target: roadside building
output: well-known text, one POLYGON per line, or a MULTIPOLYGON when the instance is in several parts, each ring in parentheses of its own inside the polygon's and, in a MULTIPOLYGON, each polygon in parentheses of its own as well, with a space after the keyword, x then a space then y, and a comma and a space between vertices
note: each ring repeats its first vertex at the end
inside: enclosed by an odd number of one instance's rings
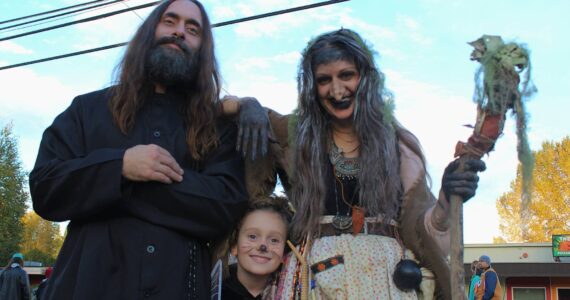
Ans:
POLYGON ((464 251, 464 267, 466 276, 465 281, 468 287, 471 276, 470 266, 472 261, 477 259, 484 254, 492 257, 492 266, 498 274, 503 291, 505 300, 570 300, 570 251, 568 256, 553 256, 561 253, 553 250, 553 243, 516 243, 511 244, 466 244, 464 251))

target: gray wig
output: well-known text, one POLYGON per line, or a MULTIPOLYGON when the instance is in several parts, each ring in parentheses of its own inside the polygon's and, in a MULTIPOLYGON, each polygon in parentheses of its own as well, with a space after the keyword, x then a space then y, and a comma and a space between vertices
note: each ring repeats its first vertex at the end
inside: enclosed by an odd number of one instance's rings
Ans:
POLYGON ((354 128, 360 144, 360 170, 358 176, 359 206, 364 207, 368 216, 375 216, 381 214, 386 218, 397 220, 401 199, 402 186, 400 178, 398 140, 400 139, 424 160, 419 144, 411 133, 398 124, 391 114, 392 108, 391 96, 384 88, 384 74, 377 69, 374 62, 374 53, 356 32, 346 29, 342 29, 323 34, 311 40, 303 53, 298 72, 298 119, 293 143, 296 147, 293 162, 293 170, 291 199, 296 208, 297 212, 292 223, 292 236, 297 240, 318 229, 319 219, 324 213, 324 205, 327 189, 325 182, 330 141, 332 132, 329 114, 325 110, 318 99, 314 72, 317 66, 337 61, 345 61, 354 63, 360 75, 360 80, 355 97, 356 101, 353 117, 354 128))

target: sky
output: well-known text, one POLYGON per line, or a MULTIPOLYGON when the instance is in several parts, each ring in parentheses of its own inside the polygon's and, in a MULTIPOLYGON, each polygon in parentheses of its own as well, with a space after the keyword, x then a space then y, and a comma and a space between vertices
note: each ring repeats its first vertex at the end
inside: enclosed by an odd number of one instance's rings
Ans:
MULTIPOLYGON (((502 36, 507 42, 525 43, 531 52, 532 75, 539 92, 526 103, 529 116, 528 132, 531 149, 537 151, 545 141, 560 141, 570 133, 568 87, 570 83, 570 41, 565 37, 570 26, 570 1, 562 0, 539 1, 495 0, 470 1, 458 0, 352 0, 337 4, 214 29, 216 52, 222 73, 224 93, 242 96, 254 96, 264 105, 284 114, 289 113, 296 107, 296 76, 300 53, 310 39, 318 34, 343 27, 357 31, 377 51, 376 64, 386 75, 386 87, 395 95, 396 107, 395 114, 399 121, 419 138, 426 156, 434 194, 438 194, 444 167, 453 160, 454 147, 458 141, 466 141, 472 131, 462 125, 475 123, 476 107, 472 100, 477 63, 469 60, 471 48, 467 43, 485 34, 502 36)), ((12 122, 24 169, 29 172, 33 167, 42 133, 55 117, 69 105, 75 96, 109 86, 113 81, 113 71, 125 48, 116 48, 90 54, 0 71, 0 127, 12 122)), ((14 64, 128 41, 150 9, 142 9, 108 18, 0 42, 0 67, 14 64)), ((478 194, 464 205, 464 243, 491 243, 500 233, 496 202, 500 195, 507 192, 516 175, 516 138, 513 119, 509 118, 502 137, 496 143, 495 151, 484 158, 488 169, 480 175, 478 194)), ((203 0, 204 4, 213 23, 319 2, 298 0, 203 0)), ((63 7, 88 1, 56 0, 2 0, 0 4, 0 21, 63 7)), ((0 29, 0 38, 102 13, 153 2, 153 0, 129 0, 109 7, 58 21, 20 30, 0 29)))

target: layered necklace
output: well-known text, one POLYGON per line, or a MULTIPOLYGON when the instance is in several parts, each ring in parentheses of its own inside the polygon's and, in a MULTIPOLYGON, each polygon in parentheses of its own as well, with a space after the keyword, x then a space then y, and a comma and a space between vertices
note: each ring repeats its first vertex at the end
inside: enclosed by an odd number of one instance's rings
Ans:
POLYGON ((332 138, 329 148, 329 157, 332 167, 335 181, 334 185, 335 193, 335 200, 337 212, 332 221, 332 226, 339 231, 345 231, 352 227, 355 235, 361 230, 364 222, 364 210, 362 207, 353 204, 353 199, 349 202, 345 199, 344 185, 343 181, 348 181, 357 180, 360 167, 358 157, 348 157, 344 156, 355 152, 359 149, 359 145, 348 151, 344 151, 337 146, 332 138), (337 189, 337 182, 340 187, 340 198, 350 209, 348 210, 346 215, 341 215, 339 207, 339 197, 337 189), (352 215, 348 214, 352 211, 352 215))

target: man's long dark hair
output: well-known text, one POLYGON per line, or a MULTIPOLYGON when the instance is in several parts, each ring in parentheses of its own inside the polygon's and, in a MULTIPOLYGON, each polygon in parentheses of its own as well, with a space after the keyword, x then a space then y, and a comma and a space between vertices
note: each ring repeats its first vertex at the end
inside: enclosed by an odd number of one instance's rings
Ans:
MULTIPOLYGON (((190 1, 199 7, 202 18, 201 46, 197 53, 197 65, 199 69, 192 85, 185 87, 185 95, 184 112, 187 126, 186 139, 189 151, 193 159, 200 160, 212 149, 216 147, 218 140, 216 132, 215 121, 218 113, 218 106, 220 79, 217 62, 215 56, 213 38, 210 21, 202 4, 195 0, 177 0, 181 1, 190 1)), ((154 84, 148 77, 147 60, 155 41, 155 30, 165 10, 176 0, 166 0, 156 7, 142 24, 129 44, 123 59, 117 67, 116 76, 117 85, 112 88, 112 96, 109 104, 115 122, 123 133, 127 134, 134 126, 136 113, 150 97, 154 91, 154 84)))

